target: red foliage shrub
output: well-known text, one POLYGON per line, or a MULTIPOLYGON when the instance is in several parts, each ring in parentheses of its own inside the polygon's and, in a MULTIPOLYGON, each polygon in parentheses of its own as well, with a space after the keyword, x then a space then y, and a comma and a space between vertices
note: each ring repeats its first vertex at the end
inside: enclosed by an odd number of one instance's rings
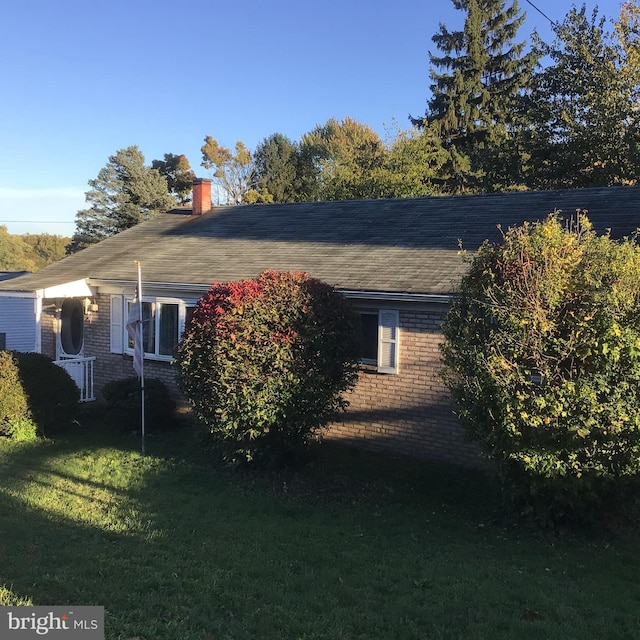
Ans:
POLYGON ((228 457, 234 461, 248 461, 260 458, 275 462, 287 461, 330 421, 336 412, 347 407, 342 394, 356 383, 360 334, 358 318, 345 298, 328 285, 303 273, 266 271, 254 279, 223 284, 215 283, 200 300, 177 351, 178 381, 193 405, 201 421, 228 446, 228 457))

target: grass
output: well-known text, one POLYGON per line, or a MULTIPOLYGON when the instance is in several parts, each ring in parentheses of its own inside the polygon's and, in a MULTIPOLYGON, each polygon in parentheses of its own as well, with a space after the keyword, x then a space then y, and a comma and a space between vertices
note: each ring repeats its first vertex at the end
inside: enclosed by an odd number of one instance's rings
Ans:
POLYGON ((378 639, 636 639, 640 637, 639 532, 630 527, 607 533, 570 533, 563 536, 520 526, 501 517, 494 485, 480 474, 369 454, 326 444, 319 447, 314 464, 296 472, 265 473, 231 472, 209 461, 204 450, 190 448, 186 432, 150 440, 145 458, 138 453, 138 440, 85 427, 85 431, 50 441, 0 444, 0 605, 104 605, 107 640, 378 639))

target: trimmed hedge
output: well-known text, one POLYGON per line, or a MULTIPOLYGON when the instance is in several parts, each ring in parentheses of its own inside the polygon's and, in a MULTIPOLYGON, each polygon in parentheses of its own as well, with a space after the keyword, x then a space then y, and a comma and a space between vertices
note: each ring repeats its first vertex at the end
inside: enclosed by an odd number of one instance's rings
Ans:
POLYGON ((31 419, 26 393, 21 382, 19 369, 14 354, 8 351, 0 351, 0 436, 7 437, 13 437, 13 424, 31 419))
POLYGON ((0 351, 0 435, 25 439, 31 428, 29 424, 33 424, 33 433, 37 432, 42 435, 50 435, 69 426, 74 418, 78 409, 79 391, 68 373, 43 354, 0 351))
POLYGON ((57 365, 47 355, 36 353, 26 353, 16 352, 14 356, 16 360, 32 417, 40 432, 46 435, 52 435, 70 427, 78 412, 80 396, 80 392, 73 380, 63 368, 57 365))

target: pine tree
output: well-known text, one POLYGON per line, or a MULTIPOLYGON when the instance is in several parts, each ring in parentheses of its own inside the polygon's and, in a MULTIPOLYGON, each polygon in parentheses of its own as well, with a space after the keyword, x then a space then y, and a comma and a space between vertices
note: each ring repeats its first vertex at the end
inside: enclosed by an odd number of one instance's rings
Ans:
POLYGON ((302 201, 306 199, 303 189, 302 164, 299 145, 280 133, 274 133, 259 144, 254 153, 255 170, 257 179, 256 189, 259 196, 255 201, 285 203, 302 201))
POLYGON ((455 8, 466 13, 463 30, 450 31, 441 23, 439 32, 431 38, 442 55, 430 54, 432 84, 430 88, 432 93, 424 120, 411 118, 414 124, 432 124, 450 155, 445 178, 445 189, 456 192, 501 189, 516 181, 509 168, 513 165, 511 138, 518 125, 517 117, 519 101, 529 83, 535 59, 532 53, 523 54, 525 44, 514 42, 525 15, 519 13, 517 0, 507 8, 504 0, 452 0, 455 8))
POLYGON ((176 200, 169 193, 166 179, 155 169, 145 166, 145 158, 137 146, 130 146, 109 157, 107 165, 100 170, 96 179, 89 181, 90 190, 86 194, 86 200, 90 208, 76 212, 76 231, 68 248, 68 253, 77 251, 166 211, 176 204, 176 200))

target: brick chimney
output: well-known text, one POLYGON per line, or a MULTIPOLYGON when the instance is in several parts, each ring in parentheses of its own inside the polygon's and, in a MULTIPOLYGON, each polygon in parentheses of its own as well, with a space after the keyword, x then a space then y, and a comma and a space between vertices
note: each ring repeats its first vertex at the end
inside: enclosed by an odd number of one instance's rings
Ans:
POLYGON ((212 180, 205 178, 196 178, 193 180, 192 193, 192 211, 193 215, 201 215, 208 212, 212 209, 211 190, 212 180))

